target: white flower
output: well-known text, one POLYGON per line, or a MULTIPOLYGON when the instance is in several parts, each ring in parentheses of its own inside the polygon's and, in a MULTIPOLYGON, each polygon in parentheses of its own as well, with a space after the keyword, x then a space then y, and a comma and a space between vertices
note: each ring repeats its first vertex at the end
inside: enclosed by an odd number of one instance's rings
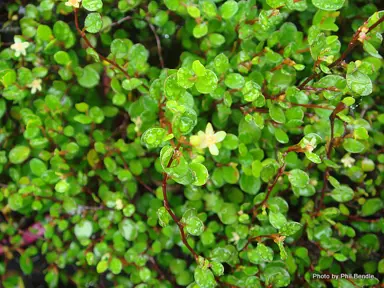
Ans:
POLYGON ((64 4, 67 6, 73 7, 75 8, 79 8, 79 3, 80 5, 81 0, 66 0, 68 1, 64 4))
POLYGON ((367 36, 366 34, 369 30, 369 28, 365 27, 364 26, 361 30, 361 31, 358 36, 358 41, 359 41, 363 43, 364 41, 365 39, 366 41, 367 36))
POLYGON ((31 82, 33 83, 28 84, 27 87, 31 88, 31 93, 34 94, 37 92, 35 91, 42 91, 42 85, 41 87, 42 80, 40 79, 36 79, 31 82))
POLYGON ((226 132, 222 131, 220 131, 215 133, 211 124, 212 123, 208 123, 206 127, 205 134, 203 131, 199 131, 197 135, 195 135, 191 136, 190 141, 192 145, 197 147, 201 149, 208 148, 209 148, 210 153, 213 155, 218 155, 219 151, 216 145, 218 143, 222 141, 223 141, 226 136, 226 132))
POLYGON ((117 205, 115 206, 117 210, 119 210, 123 209, 123 203, 121 199, 117 199, 115 203, 117 205))
POLYGON ((303 139, 302 148, 309 152, 311 152, 315 149, 317 145, 316 142, 316 138, 314 137, 312 137, 311 140, 307 140, 306 138, 303 139))
POLYGON ((14 44, 11 45, 10 48, 15 51, 15 56, 18 57, 21 55, 26 56, 26 50, 29 46, 30 45, 29 42, 21 42, 23 41, 19 38, 14 37, 14 44))
POLYGON ((232 238, 229 240, 237 243, 240 239, 241 239, 239 235, 240 234, 235 233, 237 232, 232 232, 232 238))
POLYGON ((140 116, 137 117, 132 119, 132 121, 136 124, 135 129, 134 127, 135 132, 139 132, 141 127, 143 123, 143 122, 140 116))
POLYGON ((351 157, 350 158, 350 154, 346 154, 341 160, 342 164, 343 162, 344 167, 351 168, 355 162, 355 159, 351 157))

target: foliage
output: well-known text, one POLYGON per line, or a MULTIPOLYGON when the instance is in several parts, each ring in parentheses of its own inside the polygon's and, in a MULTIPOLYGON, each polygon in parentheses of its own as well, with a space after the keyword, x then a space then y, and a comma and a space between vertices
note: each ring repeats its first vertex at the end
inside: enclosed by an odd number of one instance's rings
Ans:
POLYGON ((383 248, 384 218, 384 108, 382 98, 384 87, 382 36, 384 29, 384 11, 378 11, 378 1, 342 0, 194 0, 145 1, 141 0, 55 0, 25 1, 19 0, 4 7, 9 18, 3 25, 0 58, 0 273, 3 287, 22 287, 42 275, 48 287, 182 287, 197 288, 226 287, 358 287, 379 285, 384 272, 383 248), (368 278, 329 279, 329 274, 371 274, 368 278))

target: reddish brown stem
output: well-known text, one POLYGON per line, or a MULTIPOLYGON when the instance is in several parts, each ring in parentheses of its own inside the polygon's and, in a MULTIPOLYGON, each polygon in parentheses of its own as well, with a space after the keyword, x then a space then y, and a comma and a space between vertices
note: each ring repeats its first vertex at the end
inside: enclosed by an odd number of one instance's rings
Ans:
POLYGON ((317 92, 328 91, 336 91, 334 92, 341 91, 338 88, 334 87, 318 88, 310 86, 306 86, 302 88, 304 89, 302 90, 311 91, 317 92))
MULTIPOLYGON (((360 42, 359 40, 359 36, 362 30, 362 27, 367 24, 365 22, 364 25, 359 28, 353 36, 347 48, 342 54, 339 58, 329 65, 328 68, 332 68, 337 66, 345 60, 346 58, 360 42)), ((298 87, 301 90, 311 81, 321 74, 320 73, 314 72, 313 74, 308 77, 305 81, 301 83, 298 87)), ((384 22, 384 16, 382 16, 378 21, 368 28, 368 31, 365 33, 368 34, 370 32, 383 22, 384 22)))
POLYGON ((317 207, 315 215, 317 212, 318 214, 321 208, 322 208, 325 195, 325 191, 327 190, 327 185, 329 173, 330 168, 328 167, 327 167, 324 172, 323 177, 323 186, 321 192, 319 203, 317 207))
POLYGON ((264 113, 268 113, 269 110, 264 108, 257 108, 253 107, 247 110, 243 107, 240 107, 240 109, 244 115, 245 115, 249 114, 253 112, 264 113))
POLYGON ((88 47, 92 48, 98 55, 100 59, 109 63, 114 67, 121 71, 127 79, 130 79, 130 77, 127 71, 125 70, 113 60, 107 58, 99 53, 93 45, 91 44, 84 31, 80 29, 78 19, 78 9, 75 8, 74 11, 74 17, 76 29, 83 40, 84 40, 88 47))
POLYGON ((106 27, 112 27, 120 25, 124 22, 128 20, 131 20, 132 18, 132 16, 127 16, 117 21, 112 23, 108 26, 106 27))
POLYGON ((161 42, 159 37, 154 26, 150 21, 150 19, 147 19, 147 22, 150 28, 154 35, 156 42, 158 53, 159 60, 161 68, 165 69, 164 59, 163 61, 162 51, 161 42))
POLYGON ((328 149, 327 152, 327 158, 330 158, 331 152, 333 147, 334 133, 334 122, 337 117, 337 114, 346 108, 345 104, 342 102, 340 102, 333 111, 331 115, 330 116, 331 132, 331 136, 328 149))
POLYGON ((381 220, 381 218, 377 219, 368 219, 362 218, 356 215, 348 215, 347 217, 353 221, 357 221, 369 223, 373 223, 377 222, 381 220))
MULTIPOLYGON (((339 58, 328 66, 328 68, 332 68, 339 65, 348 55, 359 43, 360 42, 358 39, 361 32, 361 29, 359 28, 354 35, 352 39, 347 48, 339 58)), ((369 27, 368 31, 365 33, 367 34, 377 27, 379 25, 384 21, 384 16, 383 16, 375 23, 373 25, 369 27)), ((364 25, 366 24, 365 22, 364 25)))
POLYGON ((334 110, 333 108, 325 106, 314 104, 305 104, 291 103, 292 106, 298 106, 308 108, 324 109, 327 110, 334 110))
MULTIPOLYGON (((167 195, 167 185, 168 175, 165 171, 163 174, 162 189, 163 195, 164 201, 163 199, 164 206, 167 211, 177 225, 179 229, 181 237, 181 240, 191 253, 197 262, 199 257, 198 255, 190 245, 187 240, 187 238, 184 231, 184 227, 180 220, 174 213, 171 209, 169 203, 169 201, 167 195)), ((172 156, 168 163, 167 168, 169 168, 174 160, 173 156, 172 156)))
POLYGON ((251 242, 256 241, 260 241, 263 239, 261 238, 266 238, 273 239, 273 240, 281 236, 278 234, 272 234, 270 235, 262 235, 249 238, 246 244, 242 250, 245 250, 251 242))
MULTIPOLYGON (((330 120, 330 138, 328 148, 326 154, 328 159, 330 158, 333 147, 334 135, 334 123, 338 113, 345 109, 346 105, 342 102, 340 102, 333 111, 329 118, 330 120)), ((324 172, 323 181, 323 187, 321 191, 321 195, 320 197, 319 204, 317 207, 316 211, 319 212, 323 205, 323 201, 325 196, 325 192, 327 188, 327 184, 330 170, 332 168, 328 167, 327 167, 324 172)))
POLYGON ((267 193, 263 201, 260 203, 254 206, 252 210, 253 210, 253 215, 255 215, 257 209, 260 207, 264 206, 267 202, 273 189, 276 185, 280 176, 282 176, 285 170, 285 168, 286 164, 283 164, 279 169, 277 174, 272 183, 268 188, 267 193))

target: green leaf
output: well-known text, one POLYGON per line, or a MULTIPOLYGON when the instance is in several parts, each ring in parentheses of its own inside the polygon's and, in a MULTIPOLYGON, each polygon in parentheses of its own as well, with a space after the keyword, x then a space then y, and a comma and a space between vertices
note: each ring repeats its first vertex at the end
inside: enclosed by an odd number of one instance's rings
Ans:
POLYGON ((360 153, 364 151, 366 146, 357 140, 350 138, 348 138, 344 140, 343 145, 344 149, 347 151, 351 153, 360 153))
POLYGON ((103 161, 106 168, 110 173, 114 173, 117 167, 116 162, 110 157, 105 157, 103 161))
POLYGON ((245 82, 244 78, 241 74, 237 73, 229 73, 226 77, 224 82, 226 86, 232 89, 240 89, 244 86, 245 82))
POLYGON ((41 160, 37 158, 33 158, 29 163, 30 168, 32 173, 37 176, 41 176, 43 173, 47 171, 47 165, 41 160))
MULTIPOLYGON (((121 273, 123 267, 122 263, 119 258, 113 257, 109 264, 109 269, 112 273, 116 275, 121 273)), ((98 273, 100 273, 99 271, 98 273)))
POLYGON ((114 95, 112 99, 112 103, 117 106, 123 106, 126 102, 127 98, 126 95, 125 95, 121 93, 118 93, 114 95))
POLYGON ((124 209, 123 207, 123 212, 124 216, 129 217, 130 217, 134 214, 136 209, 134 205, 132 204, 128 204, 124 209))
POLYGON ((139 43, 140 44, 135 44, 129 49, 128 58, 134 66, 135 65, 141 65, 146 62, 149 56, 149 52, 145 47, 145 46, 139 43))
POLYGON ((9 156, 9 161, 13 164, 20 164, 27 160, 29 156, 31 151, 29 147, 20 145, 13 148, 10 152, 8 158, 9 156))
POLYGON ((199 2, 201 6, 201 10, 203 14, 206 14, 204 15, 208 17, 206 18, 213 18, 217 16, 217 8, 214 2, 209 0, 201 0, 203 1, 199 1, 199 2))
POLYGON ((366 96, 371 94, 373 89, 372 83, 370 77, 365 74, 359 71, 355 71, 351 73, 347 73, 346 78, 348 87, 350 90, 358 95, 362 96, 366 96))
POLYGON ((8 199, 8 204, 11 210, 16 211, 22 208, 23 206, 23 199, 22 195, 18 194, 12 194, 8 199))
POLYGON ((198 77, 197 81, 195 84, 196 89, 201 93, 206 94, 211 93, 216 89, 218 81, 216 74, 212 71, 207 69, 205 75, 201 77, 198 77))
POLYGON ((185 89, 178 85, 177 78, 177 74, 172 74, 166 78, 164 85, 164 93, 168 100, 173 100, 177 99, 182 95, 184 95, 185 91, 185 89))
POLYGON ((182 87, 186 89, 191 88, 194 84, 195 81, 193 73, 190 69, 184 67, 180 67, 182 68, 178 69, 177 76, 177 84, 182 87))
POLYGON ((70 39, 71 31, 71 30, 68 24, 60 20, 56 22, 55 23, 53 27, 53 33, 56 39, 60 41, 64 41, 68 40, 69 37, 70 39))
POLYGON ((46 41, 50 41, 52 36, 52 30, 48 25, 44 25, 40 24, 37 29, 36 33, 36 37, 40 39, 41 40, 46 41))
POLYGON ((266 2, 271 8, 275 8, 274 9, 285 5, 285 0, 266 0, 266 2))
POLYGON ((278 123, 285 123, 286 120, 284 112, 279 106, 275 105, 271 105, 271 107, 269 109, 269 114, 272 119, 273 120, 278 123))
POLYGON ((130 40, 116 39, 114 39, 111 44, 110 49, 111 49, 111 53, 117 58, 123 58, 128 56, 128 54, 129 50, 132 45, 132 41, 131 43, 130 40))
POLYGON ((75 106, 76 110, 78 110, 80 112, 84 113, 88 112, 89 106, 87 103, 83 102, 79 103, 76 103, 75 106))
POLYGON ((161 128, 150 128, 144 132, 141 138, 141 142, 149 148, 156 148, 161 146, 167 133, 166 133, 165 129, 161 128))
POLYGON ((369 137, 367 129, 363 127, 359 127, 355 129, 353 133, 354 134, 354 138, 356 139, 363 140, 367 140, 369 137))
POLYGON ((96 70, 92 68, 92 66, 87 65, 83 70, 81 74, 82 75, 78 77, 78 81, 81 86, 87 88, 92 88, 98 85, 100 80, 100 77, 96 70))
POLYGON ((225 166, 227 167, 223 167, 220 169, 225 180, 225 182, 229 183, 230 184, 235 184, 238 182, 240 174, 237 168, 232 166, 225 166))
POLYGON ((102 110, 97 106, 93 106, 89 111, 89 116, 92 120, 93 122, 97 124, 101 124, 105 118, 103 110, 102 110))
POLYGON ((276 213, 272 211, 270 211, 269 214, 269 221, 273 227, 277 228, 275 229, 280 229, 286 224, 287 220, 283 214, 279 212, 276 213))
POLYGON ((89 116, 82 114, 78 114, 80 115, 76 115, 74 118, 75 121, 85 125, 93 123, 92 122, 92 118, 89 116))
POLYGON ((109 265, 108 261, 106 260, 102 260, 97 264, 96 269, 97 273, 101 274, 102 273, 103 273, 108 269, 109 265))
POLYGON ((261 88, 260 85, 253 81, 247 81, 242 89, 242 92, 244 100, 248 102, 252 102, 256 100, 260 97, 264 97, 263 96, 261 92, 261 88))
POLYGON ((229 60, 228 58, 225 54, 221 53, 215 57, 214 62, 215 69, 217 72, 217 73, 221 74, 225 72, 229 69, 230 65, 229 64, 229 60))
POLYGON ((283 226, 279 231, 280 234, 284 236, 289 236, 293 235, 299 231, 302 227, 302 224, 301 224, 297 222, 290 221, 283 225, 283 226))
POLYGON ((6 108, 6 103, 4 99, 0 99, 0 119, 3 117, 6 111, 7 107, 6 108))
POLYGON ((92 222, 91 222, 87 220, 84 220, 75 225, 74 230, 75 235, 79 241, 80 240, 89 239, 91 236, 93 232, 93 229, 92 222))
POLYGON ((208 32, 208 27, 207 23, 203 22, 195 26, 193 30, 193 36, 196 38, 201 38, 207 34, 208 32))
POLYGON ((296 169, 289 171, 288 178, 292 186, 302 188, 306 187, 309 182, 309 177, 307 173, 299 169, 296 169))
POLYGON ((142 84, 142 80, 135 78, 130 78, 132 79, 127 79, 123 80, 122 85, 122 87, 126 90, 131 91, 137 88, 142 84))
POLYGON ((208 179, 209 175, 207 168, 202 164, 198 163, 191 163, 189 166, 193 172, 196 179, 193 183, 194 184, 192 185, 199 186, 205 185, 208 179))
POLYGON ((91 11, 95 11, 101 9, 103 6, 103 4, 102 0, 83 0, 82 3, 82 5, 86 10, 91 11))
POLYGON ((170 220, 172 219, 165 207, 161 207, 157 210, 157 214, 159 221, 159 223, 161 227, 165 227, 168 226, 170 220))
POLYGON ((147 267, 143 267, 145 268, 140 269, 139 273, 140 279, 144 282, 148 282, 150 280, 151 276, 151 269, 150 271, 147 267))
POLYGON ((372 56, 377 58, 382 59, 382 57, 377 50, 369 41, 365 40, 363 43, 363 46, 364 50, 372 56))
POLYGON ((297 196, 309 197, 313 196, 316 192, 315 187, 311 185, 308 185, 302 188, 298 187, 292 187, 293 189, 294 194, 297 196))
POLYGON ((353 199, 354 195, 354 191, 349 187, 344 185, 340 185, 333 190, 332 191, 330 195, 332 198, 338 202, 347 202, 353 199))
POLYGON ((264 261, 269 262, 273 261, 273 250, 262 243, 258 243, 256 248, 256 252, 260 259, 261 259, 264 261))
MULTIPOLYGON (((241 175, 240 180, 240 186, 241 190, 247 193, 252 195, 256 195, 260 190, 261 185, 260 176, 259 174, 259 176, 255 178, 254 176, 259 171, 255 171, 256 169, 257 168, 253 168, 252 172, 255 174, 252 176, 250 176, 243 174, 241 175)), ((260 166, 261 168, 261 163, 260 166)))
POLYGON ((55 61, 60 65, 66 65, 71 61, 70 57, 68 53, 64 51, 59 51, 55 53, 54 56, 55 61))
POLYGON ((194 18, 199 18, 200 16, 200 10, 195 6, 189 5, 191 6, 187 6, 187 11, 190 16, 194 18))
POLYGON ((305 154, 308 160, 309 160, 314 163, 318 164, 321 163, 321 159, 320 158, 317 154, 307 151, 306 150, 305 154))
POLYGON ((221 207, 220 211, 219 211, 218 215, 220 219, 223 224, 228 225, 233 224, 237 222, 237 212, 238 212, 235 205, 231 203, 224 203, 221 207))
POLYGON ((278 142, 281 143, 285 144, 289 142, 289 137, 284 130, 280 128, 276 128, 275 131, 275 137, 278 142))
POLYGON ((384 259, 381 259, 378 264, 378 271, 380 274, 384 274, 384 259))
POLYGON ((206 268, 196 267, 194 274, 194 278, 199 288, 212 288, 216 287, 216 283, 215 278, 211 270, 210 270, 206 268))
POLYGON ((373 198, 369 199, 363 204, 361 212, 361 215, 364 217, 373 215, 379 211, 383 209, 384 209, 384 205, 383 200, 382 200, 379 198, 373 198))
POLYGON ((222 35, 217 33, 213 33, 209 35, 208 38, 211 45, 216 48, 219 47, 225 43, 225 37, 222 35))
POLYGON ((345 0, 312 0, 313 5, 320 9, 328 11, 334 11, 339 9, 343 7, 345 0))
POLYGON ((226 1, 220 8, 220 13, 222 17, 222 18, 227 20, 233 17, 237 12, 239 8, 237 2, 232 0, 228 0, 230 1, 226 1))
POLYGON ((136 223, 134 222, 130 219, 124 219, 123 221, 119 223, 119 230, 122 235, 126 240, 131 241, 135 240, 137 238, 138 234, 138 229, 137 231, 136 223))
POLYGON ((192 69, 195 74, 200 77, 205 76, 206 74, 206 69, 202 63, 198 60, 195 60, 192 64, 192 69))
POLYGON ((168 9, 172 11, 176 11, 180 5, 179 0, 164 0, 164 3, 168 9))
POLYGON ((220 276, 224 275, 224 267, 221 263, 214 261, 212 261, 211 264, 211 268, 215 276, 220 276))
POLYGON ((85 23, 84 23, 86 31, 90 33, 98 33, 101 29, 103 24, 101 15, 98 13, 92 13, 88 14, 85 20, 85 23))
POLYGON ((196 216, 192 216, 187 218, 185 224, 186 225, 185 227, 187 232, 192 235, 197 236, 201 235, 201 234, 204 230, 204 225, 202 221, 196 216))
POLYGON ((33 269, 33 262, 27 253, 23 253, 20 257, 20 267, 24 274, 28 275, 32 273, 33 269))

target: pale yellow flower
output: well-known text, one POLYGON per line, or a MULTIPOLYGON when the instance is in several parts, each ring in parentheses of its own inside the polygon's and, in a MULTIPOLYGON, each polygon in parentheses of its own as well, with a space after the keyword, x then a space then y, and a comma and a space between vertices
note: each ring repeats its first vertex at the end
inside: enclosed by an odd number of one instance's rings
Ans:
POLYGON ((195 135, 191 136, 190 141, 192 145, 198 148, 203 149, 208 148, 211 154, 214 155, 218 155, 219 153, 218 147, 215 145, 218 143, 222 141, 223 141, 226 136, 226 132, 222 131, 217 132, 215 133, 211 124, 212 123, 208 123, 206 127, 205 134, 203 131, 199 131, 197 135, 195 135))
POLYGON ((21 42, 23 41, 19 38, 14 37, 14 44, 11 45, 10 48, 15 51, 15 56, 18 57, 21 55, 26 56, 26 50, 29 46, 30 45, 29 42, 21 42))
POLYGON ((343 162, 344 167, 349 168, 351 168, 355 162, 355 159, 350 156, 350 154, 346 154, 341 160, 342 164, 343 162))
POLYGON ((367 34, 366 34, 369 30, 369 28, 365 27, 364 26, 361 30, 361 31, 358 36, 358 41, 362 42, 363 44, 364 40, 366 40, 367 36, 367 34))
POLYGON ((123 201, 121 199, 117 199, 116 202, 116 206, 115 206, 117 210, 119 210, 123 209, 123 201))
POLYGON ((38 79, 33 80, 32 83, 28 84, 27 87, 31 88, 31 93, 34 94, 38 91, 42 91, 42 85, 41 87, 42 80, 37 78, 38 79))
POLYGON ((73 7, 75 8, 79 8, 81 0, 66 0, 68 1, 64 4, 67 6, 73 7))
POLYGON ((303 142, 303 147, 306 151, 311 152, 315 149, 317 145, 316 140, 316 138, 314 137, 312 138, 311 139, 311 140, 304 139, 303 142))
POLYGON ((132 121, 136 124, 135 129, 134 127, 135 132, 139 132, 141 127, 143 123, 143 122, 140 116, 137 117, 132 119, 132 121))

